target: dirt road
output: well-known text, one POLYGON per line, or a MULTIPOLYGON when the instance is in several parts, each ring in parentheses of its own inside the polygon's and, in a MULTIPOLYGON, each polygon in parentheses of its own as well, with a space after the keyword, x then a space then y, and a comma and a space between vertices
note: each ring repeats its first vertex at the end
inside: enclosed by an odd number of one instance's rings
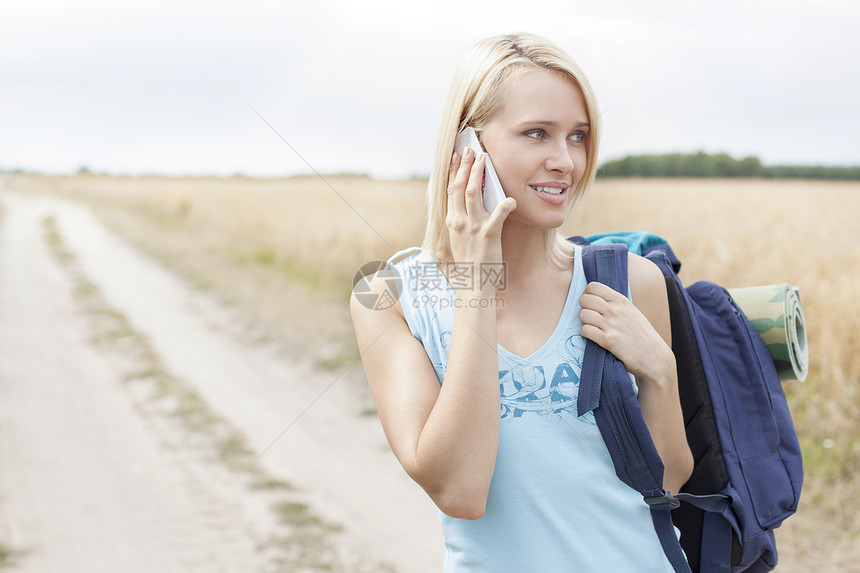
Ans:
MULTIPOLYGON (((152 572, 285 571, 274 539, 287 534, 271 506, 276 495, 250 486, 248 479, 207 451, 195 449, 196 439, 168 416, 156 414, 120 362, 93 340, 92 317, 82 310, 76 292, 81 286, 51 251, 45 228, 48 220, 78 269, 115 313, 145 342, 155 364, 199 394, 208 409, 244 437, 260 473, 290 483, 291 508, 308 507, 327 527, 326 542, 335 547, 340 565, 334 570, 427 573, 441 571, 441 537, 435 508, 398 466, 387 448, 377 418, 361 415, 360 389, 351 381, 360 365, 354 363, 343 372, 320 373, 302 361, 242 339, 234 316, 204 293, 193 290, 150 259, 109 233, 85 206, 52 198, 0 192, 0 543, 22 552, 11 570, 26 572, 152 572)), ((302 543, 301 526, 293 524, 292 537, 302 543)))

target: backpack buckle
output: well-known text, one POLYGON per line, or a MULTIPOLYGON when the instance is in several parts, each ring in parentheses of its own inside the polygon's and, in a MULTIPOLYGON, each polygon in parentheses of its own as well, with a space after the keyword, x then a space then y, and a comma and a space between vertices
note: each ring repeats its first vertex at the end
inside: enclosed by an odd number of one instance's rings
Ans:
POLYGON ((643 497, 644 501, 649 505, 650 509, 655 510, 668 510, 670 511, 680 506, 680 500, 673 496, 670 492, 667 491, 662 493, 662 495, 654 496, 647 496, 643 497))

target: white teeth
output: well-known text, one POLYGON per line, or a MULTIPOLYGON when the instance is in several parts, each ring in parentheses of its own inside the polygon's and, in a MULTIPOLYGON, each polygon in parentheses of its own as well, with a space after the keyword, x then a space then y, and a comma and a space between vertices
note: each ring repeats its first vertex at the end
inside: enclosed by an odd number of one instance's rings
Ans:
POLYGON ((532 188, 540 192, 552 194, 560 194, 565 190, 561 188, 546 187, 532 186, 532 188))

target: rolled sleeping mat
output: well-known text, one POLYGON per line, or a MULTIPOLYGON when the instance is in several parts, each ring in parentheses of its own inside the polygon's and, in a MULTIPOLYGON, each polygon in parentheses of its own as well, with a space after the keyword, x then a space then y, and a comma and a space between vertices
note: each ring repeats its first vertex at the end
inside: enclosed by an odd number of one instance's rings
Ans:
POLYGON ((773 359, 781 381, 792 380, 805 381, 808 368, 808 351, 803 311, 798 288, 785 284, 733 289, 728 291, 765 342, 773 359))

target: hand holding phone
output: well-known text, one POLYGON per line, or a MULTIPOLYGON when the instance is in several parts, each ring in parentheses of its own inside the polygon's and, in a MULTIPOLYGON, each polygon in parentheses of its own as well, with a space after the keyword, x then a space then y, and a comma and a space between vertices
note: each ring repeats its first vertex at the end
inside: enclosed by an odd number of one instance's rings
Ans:
MULTIPOLYGON (((490 213, 506 198, 500 182, 490 159, 487 154, 482 185, 482 195, 484 207, 487 213, 490 213)), ((485 153, 473 128, 467 127, 458 134, 455 144, 455 151, 462 156, 466 148, 471 148, 475 153, 476 158, 481 153, 485 153)))

